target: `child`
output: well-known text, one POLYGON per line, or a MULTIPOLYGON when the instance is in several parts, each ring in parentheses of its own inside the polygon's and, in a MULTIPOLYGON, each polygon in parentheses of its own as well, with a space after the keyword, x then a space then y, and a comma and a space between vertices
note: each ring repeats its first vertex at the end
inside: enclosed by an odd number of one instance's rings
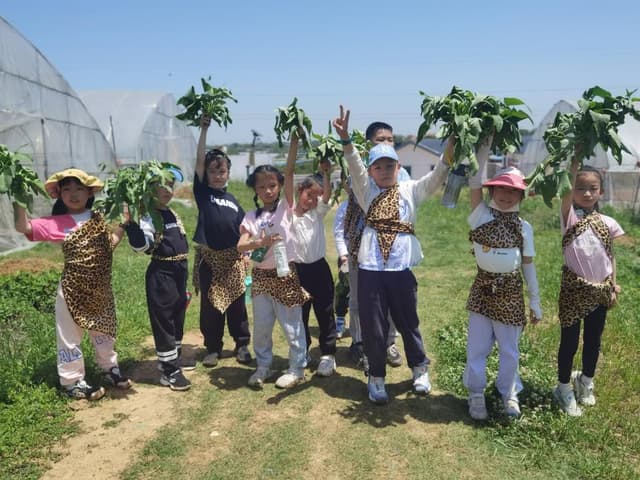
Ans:
MULTIPOLYGON (((362 234, 365 224, 365 215, 351 189, 347 187, 348 201, 344 217, 343 231, 349 254, 348 264, 350 290, 354 292, 350 297, 349 303, 350 317, 350 328, 352 339, 350 349, 351 355, 355 363, 363 368, 364 372, 368 375, 368 363, 363 349, 360 325, 357 293, 358 287, 358 263, 357 258, 362 234)), ((373 122, 367 128, 365 132, 366 139, 375 145, 382 143, 393 146, 394 142, 392 126, 383 122, 373 122)), ((390 318, 389 334, 387 340, 387 363, 394 368, 402 365, 403 359, 395 343, 397 331, 390 318)), ((406 174, 405 170, 401 168, 398 176, 406 174)))
POLYGON ((160 383, 175 391, 185 391, 191 387, 190 381, 184 377, 179 359, 181 352, 187 297, 186 289, 188 268, 187 262, 188 252, 188 244, 184 227, 178 215, 168 207, 173 195, 174 181, 183 181, 183 175, 178 169, 170 168, 173 180, 164 186, 156 184, 154 203, 163 221, 163 231, 156 232, 150 215, 143 217, 139 225, 133 222, 128 222, 125 227, 131 247, 136 251, 151 254, 151 261, 146 272, 145 280, 148 311, 161 373, 160 383))
POLYGON ((91 211, 95 193, 104 188, 101 180, 75 168, 69 168, 53 175, 46 181, 45 188, 52 198, 56 199, 51 216, 28 220, 25 209, 14 204, 16 230, 24 234, 29 240, 62 243, 64 264, 61 281, 58 287, 55 307, 57 348, 57 367, 61 385, 68 396, 75 399, 99 400, 106 393, 103 387, 90 386, 85 380, 85 365, 80 347, 83 331, 87 331, 95 349, 96 362, 103 372, 106 381, 120 389, 130 389, 131 381, 120 373, 114 348, 116 332, 116 320, 114 299, 111 284, 112 250, 118 245, 125 231, 120 226, 111 234, 101 214, 91 211))
POLYGON ((229 332, 235 342, 234 353, 238 362, 244 364, 250 363, 252 359, 248 346, 250 339, 249 323, 244 296, 246 267, 242 256, 236 248, 240 235, 240 225, 244 216, 244 212, 237 200, 227 189, 231 165, 229 157, 222 151, 214 149, 205 153, 207 132, 211 120, 205 116, 201 119, 201 129, 198 145, 193 190, 198 209, 198 220, 193 240, 197 243, 194 267, 194 284, 196 292, 202 291, 200 306, 200 327, 207 353, 202 362, 205 367, 215 367, 222 353, 225 316, 227 321, 229 332))
POLYGON ((510 417, 518 417, 520 413, 518 394, 523 388, 518 372, 519 364, 519 340, 526 321, 521 271, 528 285, 531 323, 536 324, 542 317, 535 266, 532 261, 535 254, 532 226, 518 215, 520 203, 524 197, 526 186, 521 172, 513 167, 499 170, 491 180, 482 185, 482 179, 489 153, 490 142, 485 142, 478 150, 479 172, 470 179, 471 214, 467 220, 471 228, 470 236, 478 271, 470 292, 467 304, 469 315, 467 346, 467 362, 464 374, 464 383, 469 391, 468 403, 470 416, 477 420, 485 420, 488 416, 484 394, 487 381, 486 374, 486 362, 495 342, 498 346, 499 364, 496 386, 503 399, 504 413, 510 417), (490 200, 488 204, 482 200, 482 186, 488 187, 490 200))
MULTIPOLYGON (((349 201, 345 200, 338 205, 334 220, 333 229, 335 245, 337 251, 338 261, 338 279, 335 286, 334 311, 336 316, 336 336, 338 340, 344 336, 346 323, 345 318, 349 308, 350 297, 349 274, 349 259, 347 246, 344 235, 344 219, 347 209, 349 201)), ((349 193, 349 189, 345 181, 344 184, 345 191, 349 193)))
MULTIPOLYGON (((334 294, 333 278, 329 265, 325 259, 326 245, 323 220, 330 208, 329 202, 331 194, 330 177, 330 163, 324 160, 320 165, 323 180, 321 185, 315 176, 306 177, 297 187, 297 200, 294 205, 292 232, 296 256, 295 266, 302 286, 313 298, 302 306, 302 315, 305 331, 307 350, 310 348, 311 340, 309 329, 309 318, 312 305, 320 329, 319 340, 321 355, 317 370, 319 376, 331 376, 336 370, 335 356, 336 352, 336 324, 333 310, 334 294)), ((287 164, 285 172, 285 194, 288 185, 293 185, 298 145, 298 137, 294 132, 291 139, 287 164)))
POLYGON ((332 123, 344 146, 345 159, 348 163, 352 181, 352 189, 360 206, 366 213, 366 225, 361 236, 358 254, 358 301, 365 354, 369 362, 368 396, 370 401, 379 404, 389 402, 384 382, 386 354, 386 341, 389 328, 389 314, 403 338, 408 365, 412 369, 413 389, 417 394, 428 394, 431 388, 427 366, 429 361, 425 354, 417 312, 417 282, 410 268, 421 261, 423 256, 420 244, 414 233, 413 224, 416 219, 417 207, 440 186, 449 168, 442 161, 433 171, 416 181, 397 182, 399 171, 398 156, 392 146, 384 143, 375 145, 370 151, 366 167, 353 147, 348 131, 349 111, 340 106, 340 116, 332 123))
POLYGON ((272 333, 274 324, 277 317, 287 339, 289 347, 289 366, 287 372, 277 379, 276 386, 280 388, 290 388, 303 381, 307 350, 304 327, 302 320, 302 305, 310 299, 309 294, 301 287, 297 273, 292 261, 295 257, 295 249, 291 230, 293 219, 293 178, 288 178, 285 187, 285 200, 280 200, 280 191, 286 180, 278 169, 270 165, 262 165, 257 167, 247 180, 246 184, 256 192, 254 199, 257 209, 247 213, 240 227, 241 233, 237 248, 241 253, 253 251, 254 265, 252 271, 252 297, 254 321, 254 347, 257 363, 257 369, 249 379, 249 386, 261 388, 266 380, 272 376, 271 366, 273 357, 272 346, 272 333), (289 271, 285 276, 278 276, 274 247, 281 248, 284 242, 289 271), (263 206, 259 206, 258 199, 263 206))
POLYGON ((559 302, 559 316, 561 328, 561 336, 558 354, 558 384, 553 393, 562 410, 572 416, 579 416, 583 412, 577 403, 587 406, 596 404, 593 379, 597 364, 607 311, 615 304, 621 289, 616 282, 616 265, 613 249, 613 240, 624 235, 624 231, 614 219, 598 212, 598 202, 603 194, 602 176, 596 169, 586 166, 579 170, 579 161, 574 157, 571 163, 572 191, 563 196, 561 206, 561 227, 563 235, 562 243, 564 260, 559 302), (582 370, 572 372, 573 358, 578 348, 581 321, 584 325, 582 361, 582 370))

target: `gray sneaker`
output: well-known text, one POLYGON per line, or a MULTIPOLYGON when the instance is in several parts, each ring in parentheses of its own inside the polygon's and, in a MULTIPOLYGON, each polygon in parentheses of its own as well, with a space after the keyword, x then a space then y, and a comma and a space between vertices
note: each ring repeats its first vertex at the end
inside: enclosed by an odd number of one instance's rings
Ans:
POLYGON ((582 382, 582 371, 573 371, 571 377, 571 382, 574 388, 577 401, 579 403, 586 406, 592 406, 596 404, 596 399, 594 393, 594 388, 593 381, 588 385, 582 382))
POLYGON ((252 359, 252 357, 249 351, 248 346, 244 345, 237 348, 235 353, 237 362, 243 364, 247 364, 251 363, 252 359))
POLYGON ((398 367, 403 364, 403 360, 402 356, 397 347, 395 343, 387 347, 387 362, 390 366, 394 367, 398 367))
POLYGON ((561 392, 559 385, 553 391, 553 396, 559 406, 564 412, 570 416, 582 416, 582 411, 577 404, 575 396, 573 390, 569 390, 569 391, 565 393, 561 392))
POLYGON ((202 361, 202 365, 206 367, 214 367, 218 364, 219 358, 220 356, 218 352, 213 352, 208 354, 204 357, 202 361))

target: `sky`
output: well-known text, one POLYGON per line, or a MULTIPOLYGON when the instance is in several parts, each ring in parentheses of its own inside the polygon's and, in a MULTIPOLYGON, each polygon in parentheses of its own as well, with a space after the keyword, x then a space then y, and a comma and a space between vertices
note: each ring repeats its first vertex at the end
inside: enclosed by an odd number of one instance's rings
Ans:
MULTIPOLYGON (((586 89, 598 84, 616 95, 640 87, 640 54, 637 37, 640 4, 638 0, 604 2, 592 0, 492 1, 404 1, 383 2, 352 0, 312 2, 295 1, 217 1, 113 0, 109 2, 5 0, 0 8, 0 15, 39 49, 75 90, 153 90, 171 93, 178 98, 203 77, 211 76, 213 85, 228 87, 239 102, 229 106, 233 123, 226 131, 213 125, 208 134, 209 145, 252 141, 251 129, 257 130, 265 142, 274 141, 275 108, 288 105, 295 96, 312 121, 316 132, 325 133, 340 104, 351 110, 351 127, 364 130, 371 121, 389 122, 397 135, 416 134, 420 122, 421 90, 429 95, 446 95, 453 86, 500 97, 518 97, 526 102, 536 125, 559 99, 577 100, 586 89)), ((535 127, 527 122, 523 128, 535 127)))

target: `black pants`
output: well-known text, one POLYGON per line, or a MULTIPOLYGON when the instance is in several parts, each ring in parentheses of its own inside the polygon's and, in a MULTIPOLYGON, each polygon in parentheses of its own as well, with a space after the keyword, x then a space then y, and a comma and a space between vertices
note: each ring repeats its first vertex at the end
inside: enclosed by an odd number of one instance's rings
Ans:
POLYGON ((350 291, 348 273, 340 271, 338 275, 338 280, 335 286, 335 295, 334 308, 336 316, 345 317, 348 311, 350 291))
POLYGON ((425 353, 423 342, 419 328, 419 319, 417 313, 417 282, 413 273, 408 269, 401 271, 373 271, 358 269, 358 303, 364 350, 369 360, 369 371, 371 376, 384 377, 386 372, 386 358, 387 340, 389 328, 389 314, 403 339, 407 361, 409 367, 423 366, 430 362, 425 353))
POLYGON ((178 367, 178 350, 181 346, 183 335, 187 297, 186 292, 188 269, 186 260, 177 262, 168 261, 152 260, 146 272, 146 291, 148 311, 157 354, 160 362, 167 363, 178 367))
POLYGON ((212 305, 208 297, 208 292, 212 277, 212 272, 204 260, 199 266, 200 284, 200 329, 204 339, 204 345, 209 353, 222 353, 225 318, 227 322, 229 333, 235 342, 235 348, 248 345, 250 340, 249 324, 244 295, 240 296, 232 302, 225 312, 221 312, 212 305))
POLYGON ((574 325, 561 329, 561 336, 558 354, 558 381, 561 383, 569 383, 573 364, 573 359, 578 349, 581 323, 584 323, 582 363, 582 373, 588 377, 594 377, 600 350, 602 334, 604 329, 607 311, 606 307, 601 305, 584 318, 583 322, 578 321, 574 325))
POLYGON ((309 322, 310 312, 312 305, 318 322, 320 332, 319 343, 322 355, 336 355, 336 327, 333 309, 334 297, 334 291, 333 278, 327 261, 323 258, 310 264, 300 263, 295 263, 300 282, 302 287, 311 294, 312 300, 305 303, 302 307, 303 320, 308 349, 311 344, 311 338, 309 330, 309 322))

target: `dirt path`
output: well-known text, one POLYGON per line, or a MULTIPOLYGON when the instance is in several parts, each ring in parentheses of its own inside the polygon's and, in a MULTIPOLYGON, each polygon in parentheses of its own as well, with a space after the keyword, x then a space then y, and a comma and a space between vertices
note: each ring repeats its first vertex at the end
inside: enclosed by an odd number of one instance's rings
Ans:
MULTIPOLYGON (((131 462, 138 452, 159 428, 171 422, 183 394, 158 385, 159 374, 157 370, 155 358, 149 358, 140 362, 133 371, 127 372, 135 383, 131 390, 125 391, 110 390, 107 397, 95 403, 74 402, 69 405, 76 411, 75 417, 80 425, 80 433, 66 440, 59 450, 61 457, 41 478, 48 480, 78 478, 78 464, 82 465, 82 478, 116 479, 131 462)), ((196 347, 202 344, 199 332, 188 332, 184 337, 185 353, 194 355, 196 347)), ((189 371, 189 377, 195 384, 199 381, 206 382, 205 375, 189 371)), ((147 340, 152 345, 152 339, 147 340)))

